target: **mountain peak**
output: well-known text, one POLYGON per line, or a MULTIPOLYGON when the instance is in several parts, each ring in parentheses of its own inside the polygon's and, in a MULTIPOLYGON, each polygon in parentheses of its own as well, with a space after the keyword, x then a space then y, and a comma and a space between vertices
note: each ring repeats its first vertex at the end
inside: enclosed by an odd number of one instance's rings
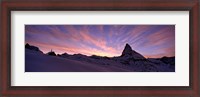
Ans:
POLYGON ((131 46, 127 43, 126 43, 125 47, 122 53, 121 57, 131 58, 136 59, 144 59, 146 58, 137 52, 133 50, 132 50, 131 46))
POLYGON ((123 55, 129 53, 133 51, 131 47, 127 42, 123 51, 122 54, 123 55))
POLYGON ((131 46, 127 43, 126 44, 125 49, 132 50, 131 46))

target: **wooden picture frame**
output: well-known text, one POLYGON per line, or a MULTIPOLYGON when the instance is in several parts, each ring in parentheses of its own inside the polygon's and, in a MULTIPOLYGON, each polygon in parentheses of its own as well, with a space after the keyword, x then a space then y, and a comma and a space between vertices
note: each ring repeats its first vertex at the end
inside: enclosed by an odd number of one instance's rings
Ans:
POLYGON ((93 96, 91 97, 100 96, 115 96, 119 97, 123 96, 142 97, 200 97, 200 80, 199 45, 199 39, 200 33, 199 35, 200 28, 199 21, 200 11, 199 13, 200 6, 199 8, 200 0, 85 0, 84 2, 81 0, 48 0, 50 1, 44 0, 23 0, 25 1, 19 0, 6 0, 1 2, 1 31, 0 35, 1 45, 1 55, 0 59, 1 63, 1 96, 3 97, 18 96, 16 97, 23 96, 36 96, 34 97, 43 96, 47 97, 52 96, 63 96, 67 97, 76 96, 93 96), (59 10, 66 11, 189 11, 190 21, 190 45, 190 82, 188 87, 186 86, 33 86, 35 87, 27 86, 11 86, 11 47, 12 49, 11 42, 11 11, 61 11, 59 10))

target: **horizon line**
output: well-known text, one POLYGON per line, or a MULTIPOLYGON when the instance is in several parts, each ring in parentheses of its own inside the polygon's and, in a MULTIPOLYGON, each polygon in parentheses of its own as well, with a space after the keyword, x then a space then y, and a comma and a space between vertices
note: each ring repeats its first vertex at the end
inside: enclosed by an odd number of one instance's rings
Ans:
MULTIPOLYGON (((105 56, 97 55, 95 54, 87 55, 80 53, 78 53, 70 54, 66 52, 60 53, 58 53, 52 49, 49 50, 51 51, 46 52, 46 53, 39 48, 38 46, 32 45, 29 44, 30 43, 25 43, 25 45, 28 44, 30 45, 31 46, 37 47, 43 54, 47 54, 47 53, 52 51, 53 52, 57 55, 55 56, 60 55, 65 54, 65 53, 69 55, 74 55, 79 54, 84 55, 90 57, 88 56, 93 56, 106 57, 110 58, 117 57, 121 56, 122 55, 116 56, 111 56, 113 57, 105 56)), ((175 57, 175 55, 173 56, 169 56, 155 57, 149 57, 145 56, 138 52, 140 54, 146 58, 148 59, 149 58, 157 58, 170 57, 175 57)), ((25 47, 25 49, 26 49, 26 48, 25 47)))

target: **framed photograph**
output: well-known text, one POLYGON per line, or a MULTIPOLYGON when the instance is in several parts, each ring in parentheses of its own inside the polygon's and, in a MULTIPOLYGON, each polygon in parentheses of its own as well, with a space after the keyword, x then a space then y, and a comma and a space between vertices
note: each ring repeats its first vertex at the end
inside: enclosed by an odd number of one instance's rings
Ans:
POLYGON ((45 0, 37 1, 31 0, 27 1, 19 0, 14 0, 6 1, 1 1, 1 49, 1 73, 1 96, 6 97, 25 96, 40 96, 49 97, 62 96, 66 97, 79 96, 92 96, 97 97, 101 96, 105 97, 110 96, 119 97, 123 96, 140 97, 200 97, 200 84, 199 41, 199 4, 199 0, 117 0, 88 0, 84 1, 78 0, 45 0))

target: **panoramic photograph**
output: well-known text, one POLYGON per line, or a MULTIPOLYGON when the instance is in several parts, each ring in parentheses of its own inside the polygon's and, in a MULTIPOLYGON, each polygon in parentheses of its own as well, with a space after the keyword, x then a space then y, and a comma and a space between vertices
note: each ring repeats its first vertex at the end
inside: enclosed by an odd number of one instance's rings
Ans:
POLYGON ((175 72, 175 25, 25 25, 25 45, 24 43, 25 51, 25 72, 175 72))

